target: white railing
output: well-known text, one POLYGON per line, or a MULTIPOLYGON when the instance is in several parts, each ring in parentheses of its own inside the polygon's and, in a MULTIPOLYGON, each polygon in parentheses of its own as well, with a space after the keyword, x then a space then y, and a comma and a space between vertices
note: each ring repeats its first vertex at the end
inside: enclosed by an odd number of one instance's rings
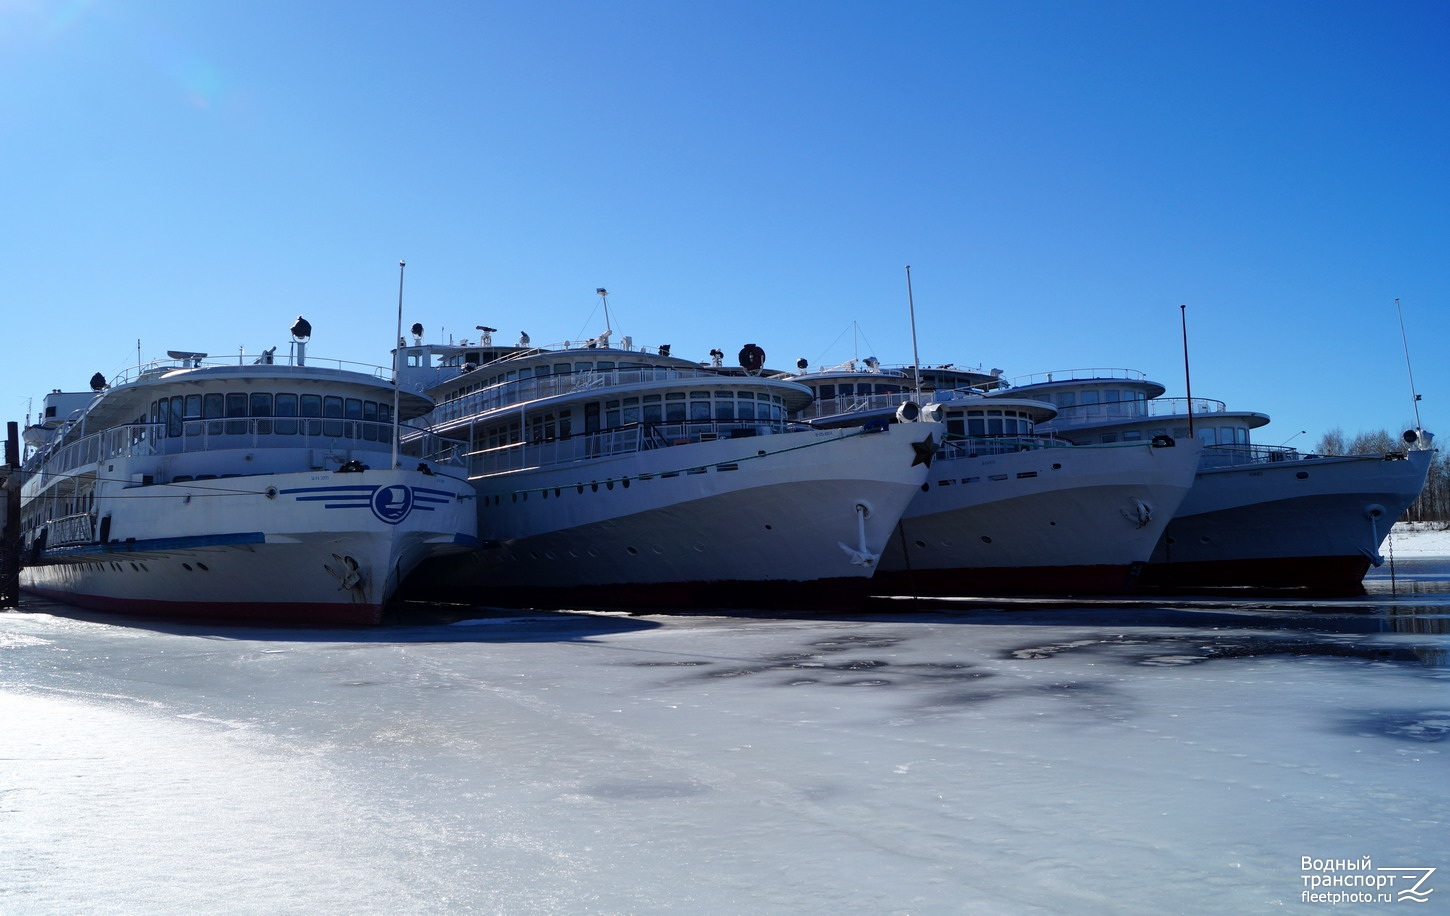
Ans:
POLYGON ((1147 381, 1146 374, 1138 370, 1119 368, 1078 368, 1028 374, 1007 379, 1005 387, 1019 387, 1056 382, 1102 380, 1116 380, 1147 381))
POLYGON ((470 477, 480 477, 528 468, 546 468, 598 458, 715 440, 747 438, 781 433, 800 428, 794 424, 782 421, 755 420, 751 421, 694 421, 653 424, 636 424, 598 432, 539 442, 515 443, 467 454, 470 477))
POLYGON ((737 386, 744 381, 756 382, 760 379, 727 375, 717 370, 656 367, 647 366, 554 374, 507 381, 440 402, 432 415, 432 424, 437 425, 479 416, 488 412, 551 397, 638 384, 642 382, 705 378, 717 382, 723 387, 737 386))
POLYGON ((240 352, 231 356, 210 355, 199 359, 185 359, 169 358, 152 360, 120 371, 109 383, 111 387, 174 370, 192 368, 241 367, 245 369, 260 365, 282 366, 302 370, 319 367, 359 373, 391 381, 393 369, 371 364, 305 354, 305 364, 298 364, 294 354, 251 354, 240 352))

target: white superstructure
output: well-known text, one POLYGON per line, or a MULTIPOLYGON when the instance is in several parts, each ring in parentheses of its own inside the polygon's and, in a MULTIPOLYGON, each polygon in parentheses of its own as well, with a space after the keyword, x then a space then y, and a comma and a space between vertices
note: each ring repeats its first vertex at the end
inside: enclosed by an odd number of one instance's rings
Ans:
POLYGON ((1075 369, 1013 379, 1012 396, 1029 396, 1054 403, 1059 414, 1041 427, 1077 443, 1118 444, 1164 436, 1199 439, 1205 446, 1194 484, 1156 546, 1143 582, 1165 587, 1297 587, 1334 591, 1357 588, 1368 567, 1382 564, 1380 548, 1392 525, 1422 490, 1433 455, 1430 433, 1407 431, 1402 448, 1374 454, 1321 456, 1286 447, 1253 444, 1250 432, 1270 422, 1267 414, 1233 409, 1214 399, 1160 398, 1166 387, 1131 369, 1075 369))
MULTIPOLYGON (((192 351, 170 351, 170 359, 136 368, 111 381, 92 379, 92 392, 51 392, 40 422, 27 429, 22 510, 24 529, 22 588, 78 605, 139 613, 293 623, 376 623, 403 578, 426 557, 477 546, 474 496, 462 471, 414 459, 394 468, 394 389, 388 370, 350 368, 305 358, 310 328, 299 318, 290 358, 275 359, 272 352, 220 361, 192 351)), ((398 421, 421 415, 433 405, 417 393, 401 393, 398 421)))
POLYGON ((811 399, 805 386, 761 374, 764 352, 751 343, 740 351, 741 368, 726 368, 718 350, 709 364, 670 356, 668 345, 647 350, 606 335, 546 348, 422 344, 402 348, 405 383, 437 400, 429 431, 455 440, 478 496, 480 551, 427 564, 414 584, 424 596, 529 606, 700 607, 846 607, 858 605, 899 518, 925 478, 944 428, 932 422, 908 423, 888 429, 819 430, 789 422, 788 415, 811 399))
POLYGON ((999 384, 1000 370, 986 372, 949 366, 884 368, 872 359, 796 375, 818 396, 801 414, 815 424, 831 427, 881 420, 920 390, 925 412, 946 424, 946 437, 923 486, 901 518, 899 534, 889 542, 872 588, 877 594, 955 596, 986 594, 1070 594, 1123 591, 1130 588, 1192 483, 1200 449, 1194 440, 1176 441, 1168 437, 1084 448, 1040 432, 1040 426, 1057 414, 1053 405, 1023 397, 983 396, 999 384))

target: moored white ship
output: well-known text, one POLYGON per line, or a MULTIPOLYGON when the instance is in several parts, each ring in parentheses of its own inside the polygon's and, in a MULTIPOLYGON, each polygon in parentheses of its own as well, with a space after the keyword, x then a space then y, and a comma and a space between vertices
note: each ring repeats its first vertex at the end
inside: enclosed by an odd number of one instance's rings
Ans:
POLYGON ((742 349, 740 369, 725 368, 718 350, 710 366, 671 356, 667 345, 647 352, 624 337, 615 347, 608 332, 590 340, 548 348, 422 344, 404 348, 405 379, 437 400, 430 431, 458 440, 477 493, 482 550, 429 563, 411 585, 428 597, 529 606, 660 608, 856 607, 866 596, 866 584, 900 516, 924 480, 943 428, 929 421, 878 429, 820 430, 789 422, 786 415, 811 399, 808 388, 760 373, 764 352, 752 344, 742 349))
POLYGON ((1050 594, 1119 593, 1130 588, 1192 483, 1200 449, 1195 440, 1176 441, 1169 437, 1097 446, 1074 446, 1066 440, 1040 434, 1036 426, 1057 414, 1053 405, 1027 398, 982 395, 998 384, 1001 371, 981 372, 948 366, 888 369, 868 360, 797 376, 819 396, 804 413, 815 423, 830 426, 862 422, 864 417, 889 411, 919 388, 927 411, 943 420, 948 432, 921 492, 914 497, 884 553, 872 590, 878 594, 950 596, 989 594, 1050 594))
POLYGON ((305 360, 310 326, 297 320, 291 357, 277 361, 269 350, 255 360, 209 361, 203 353, 171 351, 169 360, 138 367, 109 384, 98 375, 89 392, 54 392, 45 399, 45 416, 28 431, 22 509, 25 543, 21 587, 77 606, 138 613, 288 623, 377 623, 400 581, 424 558, 477 545, 473 494, 461 472, 413 460, 396 467, 394 404, 399 421, 426 412, 432 403, 415 393, 396 393, 386 370, 359 371, 305 360))
POLYGON ((1053 401, 1060 413, 1047 425, 1055 433, 1079 443, 1119 442, 1161 435, 1198 438, 1206 442, 1194 484, 1159 541, 1143 577, 1144 584, 1170 588, 1227 587, 1293 587, 1335 591, 1356 589, 1367 570, 1384 562, 1379 549, 1393 524, 1422 490, 1433 455, 1430 433, 1408 431, 1402 448, 1376 454, 1318 456, 1287 447, 1252 444, 1249 433, 1270 420, 1263 413, 1229 409, 1221 400, 1160 398, 1166 387, 1133 370, 1079 369, 1015 379, 1013 393, 1053 401))

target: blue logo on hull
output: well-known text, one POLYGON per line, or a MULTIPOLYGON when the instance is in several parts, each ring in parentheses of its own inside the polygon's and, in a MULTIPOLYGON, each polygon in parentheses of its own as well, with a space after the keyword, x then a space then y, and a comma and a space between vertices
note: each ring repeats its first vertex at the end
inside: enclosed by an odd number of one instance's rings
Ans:
POLYGON ((414 511, 431 511, 452 501, 456 497, 447 491, 396 484, 387 486, 365 485, 297 488, 280 491, 285 494, 294 496, 299 502, 323 501, 325 509, 348 509, 369 508, 377 519, 389 525, 401 524, 414 511))
POLYGON ((371 498, 371 507, 374 515, 380 520, 388 524, 396 525, 406 518, 414 506, 412 489, 404 484, 378 488, 371 498))

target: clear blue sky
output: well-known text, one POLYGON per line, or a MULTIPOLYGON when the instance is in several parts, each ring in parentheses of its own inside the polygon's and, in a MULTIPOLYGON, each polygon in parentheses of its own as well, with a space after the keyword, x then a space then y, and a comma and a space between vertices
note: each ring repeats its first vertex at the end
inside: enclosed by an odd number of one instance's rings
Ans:
POLYGON ((758 342, 780 367, 875 355, 887 364, 911 361, 904 265, 911 264, 922 361, 1003 368, 1008 376, 1081 366, 1138 367, 1183 394, 1179 304, 1188 304, 1193 393, 1273 416, 1259 441, 1312 445, 1325 430, 1398 429, 1413 416, 1394 299, 1401 299, 1425 425, 1450 437, 1450 274, 1450 53, 1450 4, 1442 2, 588 2, 441 2, 0 0, 0 244, 7 345, 0 357, 1 419, 24 421, 28 400, 126 367, 176 348, 221 354, 281 345, 296 314, 314 323, 312 353, 383 363, 395 327, 399 258, 408 260, 404 323, 423 322, 430 338, 473 336, 479 323, 548 343, 600 331, 594 288, 609 287, 616 331, 690 357, 758 342))

